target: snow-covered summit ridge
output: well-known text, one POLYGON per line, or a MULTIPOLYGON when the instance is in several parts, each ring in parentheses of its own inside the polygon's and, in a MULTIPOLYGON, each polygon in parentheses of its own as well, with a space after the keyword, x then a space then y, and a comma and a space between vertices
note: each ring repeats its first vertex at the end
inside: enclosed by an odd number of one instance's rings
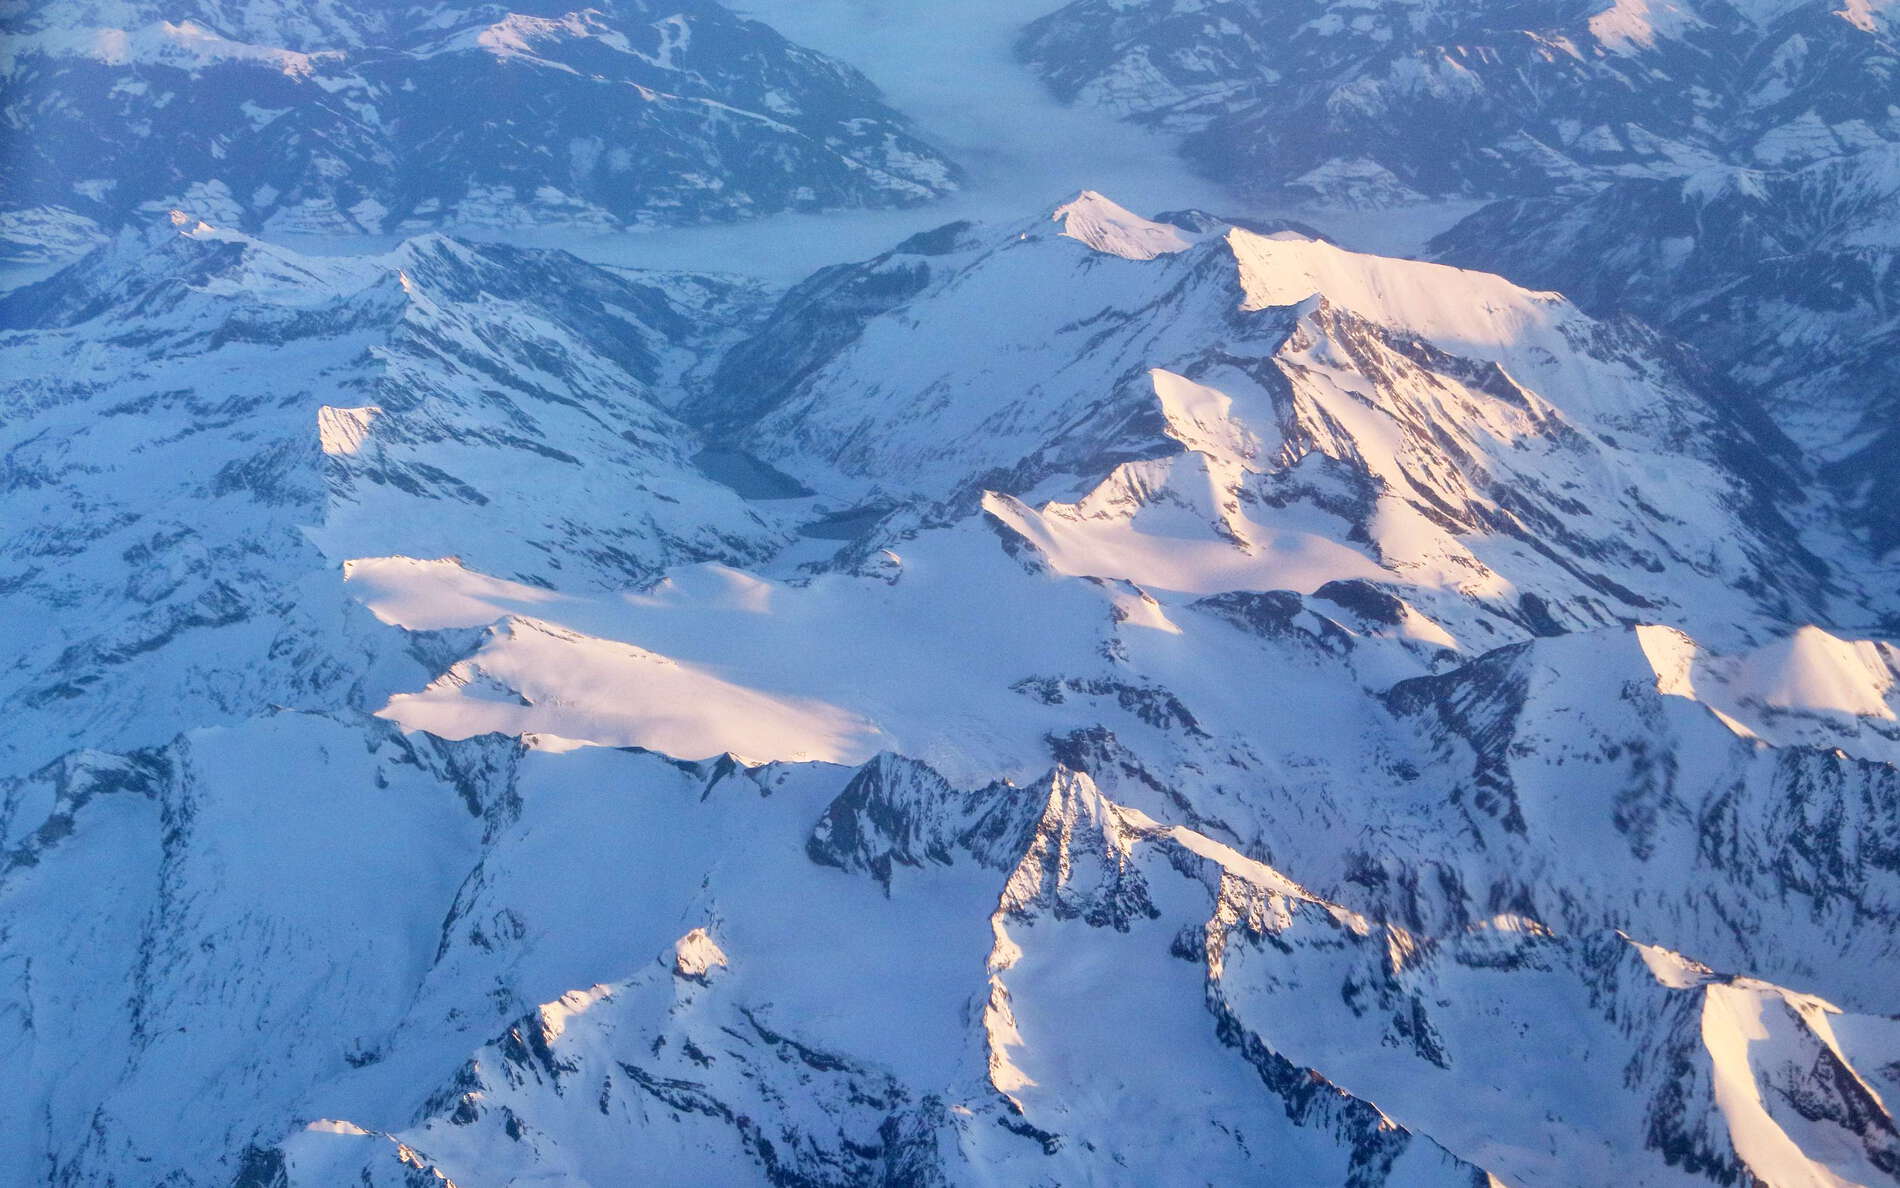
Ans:
POLYGON ((35 31, 10 35, 0 47, 0 78, 11 77, 22 68, 22 60, 34 57, 71 58, 95 62, 110 67, 176 68, 194 72, 222 64, 246 64, 276 70, 291 78, 309 78, 324 60, 340 61, 343 51, 309 54, 276 46, 254 44, 232 39, 189 19, 129 27, 88 27, 48 23, 35 31))
POLYGON ((724 358, 707 394, 688 409, 815 490, 855 486, 866 506, 925 500, 987 506, 1040 542, 1058 567, 1205 594, 1240 587, 1314 589, 1332 579, 1366 578, 1368 564, 1460 598, 1548 601, 1558 587, 1598 604, 1571 625, 1650 617, 1644 608, 1683 605, 1679 583, 1717 572, 1707 596, 1732 609, 1742 589, 1774 589, 1764 630, 1791 606, 1820 606, 1825 569, 1775 508, 1783 459, 1685 372, 1665 341, 1626 320, 1592 319, 1555 294, 1525 290, 1495 276, 1359 253, 1292 231, 1253 231, 1192 214, 1145 221, 1088 197, 1023 227, 946 226, 866 263, 828 270, 790 293, 761 331, 724 358), (1177 248, 1145 258, 1078 249, 1059 229, 1070 219, 1177 248), (1544 557, 1523 565, 1484 556, 1503 547, 1544 557), (1687 537, 1670 523, 1732 525, 1687 537), (1319 518, 1301 522, 1288 503, 1313 507, 1319 518))
POLYGON ((1184 251, 1196 242, 1196 238, 1178 227, 1141 218, 1095 191, 1084 191, 1073 200, 1056 208, 1050 215, 1051 222, 1061 222, 1063 236, 1081 241, 1096 251, 1133 260, 1148 260, 1160 255, 1184 251))
POLYGON ((1842 750, 1850 755, 1900 764, 1900 649, 1890 642, 1843 638, 1811 623, 1749 649, 1731 653, 1708 651, 1680 632, 1651 625, 1637 629, 1641 645, 1655 667, 1661 692, 1703 702, 1738 735, 1779 745, 1804 745, 1842 750))
POLYGON ((1236 227, 1225 236, 1237 262, 1248 307, 1292 306, 1314 296, 1401 329, 1409 329, 1437 341, 1476 349, 1503 350, 1521 342, 1529 334, 1578 313, 1559 293, 1529 291, 1497 275, 1349 250, 1326 241, 1288 231, 1263 234, 1236 227))

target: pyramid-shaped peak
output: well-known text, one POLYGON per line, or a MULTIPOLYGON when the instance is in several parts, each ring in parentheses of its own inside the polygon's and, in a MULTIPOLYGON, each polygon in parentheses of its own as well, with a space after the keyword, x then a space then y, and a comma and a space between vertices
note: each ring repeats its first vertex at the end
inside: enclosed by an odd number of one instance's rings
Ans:
POLYGON ((1870 641, 1841 638, 1810 624, 1753 652, 1744 660, 1737 681, 1740 692, 1772 708, 1891 720, 1897 716, 1889 697, 1896 684, 1893 653, 1870 641))
POLYGON ((1133 260, 1146 260, 1183 251, 1200 241, 1203 237, 1176 225, 1149 220, 1133 213, 1096 191, 1084 190, 1073 199, 1056 208, 1051 215, 1051 220, 1063 224, 1062 235, 1080 241, 1096 251, 1133 260))

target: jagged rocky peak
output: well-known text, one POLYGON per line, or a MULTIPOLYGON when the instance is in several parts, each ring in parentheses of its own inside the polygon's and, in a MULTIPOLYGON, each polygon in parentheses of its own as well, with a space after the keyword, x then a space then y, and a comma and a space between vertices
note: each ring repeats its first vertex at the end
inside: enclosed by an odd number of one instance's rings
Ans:
POLYGON ((885 752, 859 770, 816 824, 805 849, 812 862, 870 874, 889 890, 897 866, 922 867, 928 862, 949 865, 961 851, 988 865, 1008 865, 1020 851, 1024 834, 1039 810, 1034 791, 1000 782, 961 792, 926 764, 885 752))
POLYGON ((958 174, 854 68, 788 42, 771 29, 707 0, 666 5, 620 0, 589 7, 428 5, 391 9, 339 0, 273 6, 209 3, 186 10, 62 1, 8 14, 4 75, 7 121, 0 148, 21 165, 0 186, 0 231, 16 254, 52 253, 166 207, 198 208, 209 220, 253 230, 326 234, 404 234, 431 227, 553 225, 592 230, 741 219, 781 211, 916 204, 955 189, 958 174))

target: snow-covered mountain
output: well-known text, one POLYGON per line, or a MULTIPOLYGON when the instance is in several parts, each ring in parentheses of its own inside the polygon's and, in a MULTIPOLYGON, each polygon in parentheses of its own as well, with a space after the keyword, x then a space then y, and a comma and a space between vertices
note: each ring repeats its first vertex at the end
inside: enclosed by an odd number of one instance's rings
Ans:
POLYGON ((1793 488, 1785 448, 1752 433, 1732 393, 1711 394, 1677 364, 1669 345, 1634 323, 1592 321, 1556 294, 1528 292, 1488 275, 1352 253, 1292 230, 1260 234, 1190 212, 1153 224, 1093 193, 1002 233, 949 227, 861 266, 822 273, 788 295, 760 334, 726 355, 698 412, 810 486, 859 483, 866 505, 947 500, 951 513, 978 502, 1046 547, 1058 565, 1156 566, 1152 571, 1096 573, 1212 593, 1263 574, 1310 589, 1330 579, 1382 579, 1357 558, 1361 550, 1428 598, 1446 597, 1443 622, 1470 619, 1478 632, 1551 631, 1617 622, 1670 604, 1704 604, 1732 628, 1759 612, 1779 621, 1821 612, 1830 576, 1781 516, 1793 488), (1219 542, 1197 573, 1179 540, 1219 542), (1722 531, 1677 531, 1677 526, 1722 522, 1722 531))
POLYGON ((0 1183, 213 1185, 694 1183, 1882 1184, 1899 1180, 1900 652, 1854 630, 1896 609, 1865 547, 1750 400, 1654 331, 1482 273, 1355 253, 1305 231, 1184 211, 1149 220, 1088 192, 1010 225, 952 224, 774 294, 729 278, 606 270, 570 256, 423 235, 379 256, 311 257, 188 217, 128 233, 0 305, 7 373, 0 595, 22 633, 5 667, 6 747, 0 754, 0 1077, 0 1183))
POLYGON ((1893 18, 1883 4, 1690 2, 1561 4, 1425 3, 1287 6, 1243 0, 1078 0, 1026 27, 1017 50, 1060 97, 1173 133, 1192 166, 1273 207, 1317 212, 1360 206, 1416 227, 1395 237, 1430 257, 1564 293, 1600 318, 1629 313, 1696 348, 1718 377, 1714 387, 1745 392, 1795 444, 1811 469, 1854 509, 1857 530, 1879 551, 1899 544, 1891 509, 1900 489, 1890 300, 1900 133, 1893 18), (1496 200, 1445 231, 1471 200, 1496 200))
POLYGON ((1674 180, 1625 181, 1586 196, 1505 201, 1484 208, 1439 237, 1431 247, 1444 260, 1497 269, 1525 282, 1559 287, 1589 309, 1632 311, 1692 344, 1736 387, 1751 391, 1849 504, 1876 549, 1900 546, 1900 530, 1892 511, 1900 497, 1900 376, 1893 318, 1900 237, 1900 150, 1883 146, 1789 171, 1717 169, 1674 180))
POLYGON ((1885 4, 1876 2, 1713 0, 1568 0, 1286 4, 1263 0, 1078 0, 1028 25, 1018 51, 1062 98, 1100 106, 1182 134, 1184 152, 1197 168, 1252 192, 1326 204, 1391 206, 1444 197, 1527 197, 1627 178, 1673 178, 1717 164, 1782 169, 1897 140, 1894 25, 1885 4))
POLYGON ((232 228, 306 234, 411 234, 424 228, 550 225, 596 230, 740 219, 774 212, 914 204, 953 190, 958 174, 854 68, 800 47, 708 0, 616 0, 591 7, 356 3, 145 3, 65 0, 0 9, 0 158, 0 231, 19 253, 54 252, 175 207, 232 228))
POLYGON ((9 614, 44 626, 14 654, 3 695, 21 724, 0 749, 38 764, 83 739, 102 746, 160 743, 185 726, 248 716, 274 705, 339 706, 387 676, 374 648, 355 637, 368 618, 337 586, 334 558, 401 553, 436 559, 451 550, 497 579, 613 588, 644 582, 678 560, 760 561, 789 535, 693 466, 694 438, 660 401, 707 332, 705 310, 750 297, 689 279, 630 281, 566 257, 425 236, 378 258, 317 260, 183 218, 146 235, 130 231, 49 281, 0 300, 9 372, 5 596, 9 614))

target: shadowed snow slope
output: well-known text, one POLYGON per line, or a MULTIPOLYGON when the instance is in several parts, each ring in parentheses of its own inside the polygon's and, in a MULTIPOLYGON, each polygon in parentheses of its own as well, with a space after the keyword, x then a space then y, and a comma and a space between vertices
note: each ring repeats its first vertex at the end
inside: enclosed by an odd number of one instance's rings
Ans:
POLYGON ((1674 180, 1629 180, 1589 193, 1495 203, 1472 215, 1433 243, 1433 251, 1449 261, 1492 269, 1530 283, 1560 287, 1590 310, 1629 310, 1696 346, 1730 385, 1755 393, 1780 427, 1807 452, 1830 487, 1853 508, 1858 525, 1881 551, 1900 548, 1900 523, 1891 513, 1900 491, 1900 357, 1891 310, 1900 291, 1900 146, 1876 144, 1797 168, 1708 168, 1674 180))

